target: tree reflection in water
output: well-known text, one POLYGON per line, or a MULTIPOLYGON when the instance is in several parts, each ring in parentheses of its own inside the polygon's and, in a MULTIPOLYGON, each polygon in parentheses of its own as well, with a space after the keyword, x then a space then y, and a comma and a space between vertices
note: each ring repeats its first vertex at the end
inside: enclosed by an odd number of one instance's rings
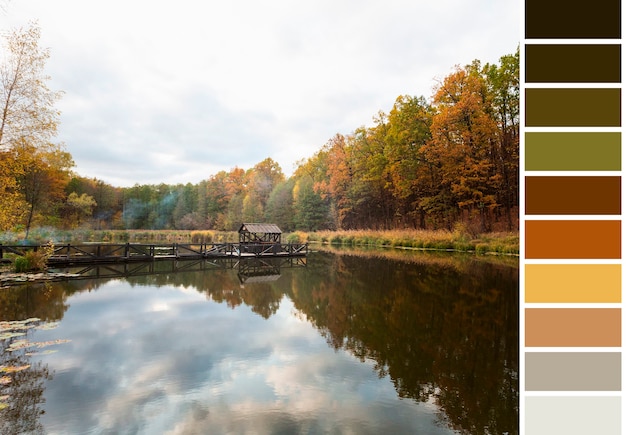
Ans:
POLYGON ((0 322, 0 433, 8 435, 15 434, 33 434, 46 433, 38 418, 44 413, 40 405, 44 403, 43 394, 45 387, 45 382, 52 379, 48 366, 39 362, 32 364, 31 359, 32 350, 29 345, 28 336, 32 329, 42 324, 37 318, 26 322, 0 322))
POLYGON ((389 374, 400 396, 420 401, 435 400, 445 414, 441 416, 450 427, 463 433, 518 433, 518 268, 503 264, 476 261, 471 257, 453 261, 448 257, 435 257, 434 261, 395 261, 376 254, 370 258, 354 255, 336 255, 328 259, 332 273, 318 276, 311 274, 296 276, 293 288, 293 302, 323 334, 331 346, 348 350, 361 359, 368 358, 376 362, 380 377, 389 374))

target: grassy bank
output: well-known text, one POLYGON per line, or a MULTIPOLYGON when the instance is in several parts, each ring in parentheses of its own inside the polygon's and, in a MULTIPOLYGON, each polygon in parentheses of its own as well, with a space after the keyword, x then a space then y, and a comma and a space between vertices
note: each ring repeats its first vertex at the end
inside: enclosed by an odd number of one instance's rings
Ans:
MULTIPOLYGON (((73 230, 69 231, 43 228, 38 228, 30 232, 29 238, 25 243, 39 244, 51 241, 55 244, 70 243, 182 243, 238 242, 238 234, 234 232, 224 232, 205 230, 200 231, 178 230, 73 230)), ((24 243, 24 234, 8 232, 0 235, 0 243, 9 244, 24 243)))
POLYGON ((287 241, 317 243, 333 245, 375 247, 390 247, 432 250, 451 250, 463 252, 474 252, 480 254, 519 254, 519 233, 490 233, 473 236, 461 231, 449 231, 439 230, 433 231, 411 230, 395 230, 385 231, 357 230, 355 231, 324 231, 308 233, 302 232, 296 232, 289 235, 287 241))
MULTIPOLYGON (((384 231, 365 230, 343 231, 295 232, 283 235, 283 242, 301 243, 305 242, 360 247, 392 247, 431 250, 451 250, 463 252, 506 254, 519 254, 519 233, 488 233, 473 236, 461 229, 453 231, 394 230, 384 231)), ((238 242, 237 232, 170 230, 85 230, 63 231, 41 228, 31 231, 28 243, 41 244, 51 241, 55 244, 100 242, 109 243, 209 243, 238 242)), ((19 233, 3 233, 0 237, 0 243, 9 244, 24 243, 24 235, 19 233)))

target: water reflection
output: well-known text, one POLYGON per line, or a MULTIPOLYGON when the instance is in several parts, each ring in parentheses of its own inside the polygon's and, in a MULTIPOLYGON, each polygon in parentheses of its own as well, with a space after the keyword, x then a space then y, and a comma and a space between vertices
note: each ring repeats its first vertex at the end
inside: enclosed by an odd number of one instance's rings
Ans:
MULTIPOLYGON (((17 320, 35 317, 48 321, 64 319, 56 330, 36 332, 44 339, 72 339, 56 353, 32 362, 53 366, 57 374, 47 383, 44 423, 48 431, 80 433, 96 428, 124 433, 164 432, 187 433, 209 427, 238 433, 247 430, 270 433, 318 433, 347 430, 356 433, 451 433, 483 434, 518 433, 518 311, 517 268, 508 264, 477 262, 468 257, 405 255, 389 259, 377 252, 368 254, 310 253, 306 267, 281 267, 275 264, 248 264, 244 269, 208 267, 194 271, 168 271, 169 264, 155 265, 165 272, 114 278, 92 278, 40 286, 16 287, 0 291, 0 319, 17 320)), ((0 421, 11 427, 6 411, 0 411, 0 421)))
POLYGON ((40 361, 35 363, 30 358, 40 351, 34 349, 42 349, 54 343, 34 343, 28 339, 32 334, 33 329, 41 327, 43 323, 38 319, 28 319, 24 321, 0 321, 0 433, 8 435, 17 434, 33 434, 46 433, 39 419, 43 412, 40 406, 44 403, 43 394, 45 387, 45 381, 53 379, 48 366, 40 361))

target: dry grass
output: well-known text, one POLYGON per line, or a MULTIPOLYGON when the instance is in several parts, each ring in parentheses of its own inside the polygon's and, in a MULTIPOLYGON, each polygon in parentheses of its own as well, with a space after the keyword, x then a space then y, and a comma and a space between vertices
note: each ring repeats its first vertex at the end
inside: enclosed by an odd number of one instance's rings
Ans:
POLYGON ((489 233, 472 236, 461 230, 450 231, 440 230, 429 231, 421 230, 394 230, 384 231, 362 230, 353 231, 324 231, 308 233, 302 232, 296 232, 289 235, 289 241, 317 243, 334 245, 355 246, 397 247, 430 250, 448 250, 464 252, 473 252, 481 254, 493 253, 500 254, 519 254, 519 233, 489 233))
MULTIPOLYGON (((430 250, 446 250, 484 254, 490 253, 519 255, 519 233, 497 233, 471 234, 463 224, 456 226, 455 231, 437 230, 390 230, 386 231, 366 230, 305 232, 298 231, 283 235, 283 241, 290 243, 317 243, 335 245, 373 247, 393 247, 430 250)), ((55 243, 83 243, 92 242, 125 243, 209 243, 238 242, 238 236, 236 232, 169 230, 109 230, 97 231, 93 230, 63 231, 41 229, 31 232, 33 243, 42 243, 51 240, 55 243)), ((5 235, 0 239, 0 243, 11 244, 13 240, 5 235)), ((15 242, 20 241, 19 236, 15 235, 15 242)))

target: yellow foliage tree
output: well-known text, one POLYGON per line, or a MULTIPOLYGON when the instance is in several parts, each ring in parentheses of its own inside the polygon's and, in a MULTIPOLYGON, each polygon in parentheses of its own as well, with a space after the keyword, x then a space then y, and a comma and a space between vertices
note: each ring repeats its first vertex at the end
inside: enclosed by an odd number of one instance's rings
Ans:
POLYGON ((58 192, 59 174, 66 173, 73 164, 68 153, 64 152, 62 146, 52 142, 56 136, 60 113, 54 106, 62 94, 48 88, 47 84, 49 77, 44 74, 45 63, 49 57, 49 50, 40 48, 39 41, 41 33, 37 23, 33 22, 28 27, 15 29, 6 33, 0 66, 0 173, 0 229, 7 230, 22 222, 28 228, 32 221, 34 211, 40 208, 42 198, 52 192, 58 192))

